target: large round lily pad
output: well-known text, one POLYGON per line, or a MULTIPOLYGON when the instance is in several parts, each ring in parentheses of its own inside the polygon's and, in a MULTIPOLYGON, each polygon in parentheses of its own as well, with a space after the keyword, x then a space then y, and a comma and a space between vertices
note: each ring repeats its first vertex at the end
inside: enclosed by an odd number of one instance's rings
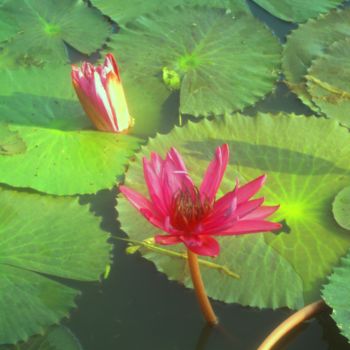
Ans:
POLYGON ((113 0, 91 0, 91 3, 99 9, 103 13, 111 18, 119 24, 122 25, 142 15, 146 15, 161 10, 168 10, 179 5, 194 6, 198 5, 203 6, 222 8, 230 10, 233 9, 247 12, 248 8, 244 0, 169 0, 165 1, 161 0, 149 0, 145 1, 141 0, 121 0, 117 1, 113 0))
POLYGON ((340 10, 334 10, 325 15, 321 15, 316 19, 311 19, 306 23, 301 25, 289 36, 283 52, 282 64, 284 73, 288 84, 293 91, 298 94, 302 101, 317 112, 318 108, 312 103, 311 98, 307 90, 305 77, 313 59, 320 55, 334 42, 350 36, 350 8, 340 10))
POLYGON ((319 56, 313 61, 311 66, 308 71, 307 80, 307 89, 313 101, 327 117, 334 118, 350 128, 350 63, 348 58, 350 54, 350 33, 348 38, 335 43, 324 53, 319 56))
POLYGON ((88 208, 79 205, 77 198, 66 198, 43 196, 10 190, 0 189, 0 274, 1 278, 0 303, 0 344, 14 343, 20 340, 25 340, 33 334, 42 333, 47 326, 57 323, 62 318, 68 316, 69 310, 75 306, 74 299, 80 292, 59 281, 57 277, 83 281, 97 281, 110 260, 110 245, 106 242, 108 234, 101 231, 98 218, 89 213, 88 208), (54 275, 55 281, 49 277, 54 275))
POLYGON ((38 59, 44 62, 69 62, 66 43, 81 52, 89 55, 101 47, 111 32, 111 26, 96 9, 90 8, 81 0, 12 0, 6 2, 0 8, 0 22, 9 18, 15 18, 18 28, 17 35, 5 46, 10 52, 12 58, 20 61, 29 56, 34 59, 38 59))
POLYGON ((10 156, 0 154, 0 181, 17 187, 28 187, 52 194, 64 195, 81 193, 93 193, 103 188, 111 188, 123 174, 128 159, 137 148, 140 140, 130 136, 89 130, 84 130, 92 125, 85 115, 72 89, 70 78, 70 68, 64 66, 56 69, 49 67, 42 69, 3 71, 0 80, 0 121, 8 122, 8 129, 16 134, 26 145, 26 150, 10 156))
POLYGON ((345 0, 313 0, 309 1, 299 0, 252 0, 257 4, 262 7, 273 15, 286 21, 293 22, 303 22, 310 18, 315 17, 320 13, 324 13, 336 7, 345 0))
POLYGON ((350 303, 348 298, 350 291, 350 255, 348 254, 342 261, 340 266, 335 268, 332 274, 329 279, 329 283, 325 285, 323 290, 322 295, 324 299, 329 306, 333 308, 332 317, 336 323, 341 332, 348 340, 350 343, 350 303))
MULTIPOLYGON (((192 123, 183 128, 177 128, 168 135, 155 137, 140 153, 130 167, 126 177, 126 185, 146 194, 140 159, 154 150, 162 154, 172 146, 176 147, 183 156, 191 174, 198 184, 216 146, 228 142, 231 152, 231 162, 221 189, 222 193, 233 189, 235 175, 244 183, 264 173, 268 173, 268 180, 261 193, 266 196, 267 203, 282 205, 274 218, 284 224, 284 229, 278 234, 267 234, 224 238, 222 242, 222 253, 213 263, 226 266, 241 276, 240 280, 229 278, 218 269, 203 268, 208 294, 217 299, 262 307, 283 306, 298 307, 302 302, 301 294, 307 302, 319 299, 321 285, 334 266, 350 247, 350 235, 335 223, 332 214, 332 201, 336 194, 350 182, 349 147, 350 137, 347 130, 331 120, 291 115, 260 115, 252 118, 237 114, 219 121, 192 123), (248 245, 256 245, 254 250, 248 245)), ((125 198, 120 198, 118 206, 119 217, 122 227, 132 240, 142 241, 159 232, 138 215, 125 198)), ((146 248, 146 257, 154 262, 159 270, 166 272, 170 279, 175 279, 190 285, 184 259, 146 248)))
MULTIPOLYGON (((228 113, 254 103, 260 98, 273 89, 278 76, 280 56, 280 46, 277 40, 269 30, 252 16, 234 11, 228 13, 218 9, 185 7, 169 10, 141 17, 130 23, 117 34, 112 35, 108 50, 115 54, 120 63, 122 70, 133 77, 132 82, 139 89, 143 89, 143 80, 157 79, 159 85, 170 90, 180 89, 180 112, 197 116, 228 113)), ((152 89, 157 93, 156 84, 152 89)))

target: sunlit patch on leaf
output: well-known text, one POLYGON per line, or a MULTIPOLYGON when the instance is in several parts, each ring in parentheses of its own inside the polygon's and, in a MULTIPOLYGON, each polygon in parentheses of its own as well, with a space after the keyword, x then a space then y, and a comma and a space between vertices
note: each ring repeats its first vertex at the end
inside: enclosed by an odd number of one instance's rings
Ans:
POLYGON ((280 45, 272 33, 252 16, 234 11, 228 13, 223 10, 203 8, 186 8, 170 9, 163 12, 141 17, 129 23, 117 34, 112 36, 108 50, 114 53, 126 75, 124 79, 128 100, 128 84, 132 88, 143 89, 142 81, 152 80, 154 84, 150 92, 156 95, 158 90, 180 88, 180 112, 197 116, 228 113, 254 103, 272 89, 278 77, 280 54, 280 45))
POLYGON ((101 231, 98 218, 88 212, 88 208, 79 205, 77 198, 60 198, 0 189, 0 274, 2 283, 0 297, 0 344, 14 343, 20 340, 25 340, 33 334, 42 333, 47 326, 58 323, 60 319, 67 316, 71 308, 75 306, 74 299, 80 292, 68 286, 60 281, 57 277, 83 281, 97 281, 110 259, 110 246, 106 241, 109 235, 101 231), (55 281, 50 276, 56 277, 55 281))

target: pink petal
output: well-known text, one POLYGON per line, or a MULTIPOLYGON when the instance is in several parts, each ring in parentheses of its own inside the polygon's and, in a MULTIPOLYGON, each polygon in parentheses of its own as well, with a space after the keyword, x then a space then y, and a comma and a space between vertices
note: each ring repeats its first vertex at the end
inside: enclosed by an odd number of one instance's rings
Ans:
POLYGON ((157 210, 149 200, 137 192, 125 186, 121 185, 119 188, 121 192, 136 209, 147 219, 150 223, 159 228, 164 229, 164 224, 165 218, 157 210))
POLYGON ((104 69, 105 67, 108 71, 111 70, 116 74, 119 80, 120 80, 119 71, 117 63, 113 55, 114 54, 108 53, 105 58, 104 65, 104 69))
MULTIPOLYGON (((232 205, 232 210, 229 206, 224 212, 219 213, 215 213, 211 218, 211 220, 205 220, 202 224, 202 229, 206 234, 210 234, 214 232, 226 231, 228 227, 233 226, 237 221, 240 222, 240 219, 246 219, 246 215, 247 215, 257 209, 264 202, 264 198, 260 198, 242 203, 236 207, 232 205)), ((231 202, 235 205, 235 199, 231 202)))
POLYGON ((192 181, 188 173, 184 163, 180 155, 175 148, 171 148, 166 157, 164 161, 162 179, 162 184, 163 196, 166 207, 170 209, 174 196, 180 191, 185 191, 194 192, 194 186, 192 181))
POLYGON ((279 205, 275 206, 263 206, 253 211, 246 216, 245 217, 244 219, 253 220, 262 220, 273 214, 274 212, 278 210, 279 206, 279 205))
POLYGON ((216 257, 219 253, 220 249, 219 243, 213 238, 209 236, 199 235, 183 235, 185 236, 181 236, 183 242, 189 250, 190 250, 198 255, 216 257))
POLYGON ((144 176, 152 202, 159 212, 161 212, 163 216, 167 216, 169 211, 169 207, 165 203, 162 186, 161 179, 163 170, 157 174, 152 166, 152 163, 144 157, 143 160, 143 166, 144 176))
POLYGON ((229 158, 229 148, 227 144, 224 144, 216 149, 214 158, 209 165, 207 169, 200 187, 200 192, 202 196, 202 200, 206 199, 210 201, 214 200, 216 194, 218 190, 221 183, 222 178, 226 169, 229 158))
POLYGON ((239 188, 237 193, 238 203, 240 203, 244 202, 248 200, 258 192, 263 185, 266 179, 266 175, 265 174, 253 180, 239 188))
POLYGON ((258 208, 263 204, 264 200, 264 197, 249 201, 247 201, 242 203, 237 206, 236 213, 237 217, 246 219, 246 215, 250 214, 250 213, 258 208))
POLYGON ((177 244, 182 242, 179 236, 175 235, 156 235, 154 238, 156 243, 158 244, 165 245, 170 245, 177 244))
POLYGON ((237 235, 250 233, 265 232, 276 230, 278 230, 283 226, 279 223, 271 222, 260 220, 243 220, 235 223, 230 227, 223 231, 222 231, 210 234, 219 235, 237 235))

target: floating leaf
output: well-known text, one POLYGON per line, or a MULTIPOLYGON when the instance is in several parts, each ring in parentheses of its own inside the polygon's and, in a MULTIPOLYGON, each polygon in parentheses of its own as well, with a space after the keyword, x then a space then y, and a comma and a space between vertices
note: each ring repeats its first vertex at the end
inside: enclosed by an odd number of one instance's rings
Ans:
POLYGON ((12 132, 17 132, 27 145, 27 152, 10 157, 0 156, 0 181, 18 187, 30 187, 37 190, 53 194, 64 195, 82 193, 94 193, 100 189, 114 186, 117 180, 124 172, 127 161, 138 146, 139 140, 131 136, 93 131, 80 130, 91 125, 75 96, 70 81, 70 72, 68 67, 61 67, 54 70, 51 66, 43 69, 18 70, 14 71, 6 70, 0 77, 0 121, 11 123, 9 127, 12 132))
POLYGON ((350 230, 350 187, 345 187, 347 188, 342 189, 336 196, 333 203, 333 211, 334 217, 338 224, 345 229, 350 230))
POLYGON ((118 23, 122 25, 142 15, 150 14, 160 10, 169 11, 173 8, 179 5, 194 6, 198 5, 212 7, 221 8, 238 11, 248 11, 248 8, 243 0, 185 0, 170 0, 166 1, 160 0, 149 0, 145 1, 139 0, 128 0, 130 1, 123 0, 119 1, 109 0, 91 0, 91 3, 99 9, 103 13, 111 18, 118 23))
POLYGON ((342 10, 335 10, 326 15, 321 15, 318 19, 310 20, 306 23, 301 25, 290 35, 284 48, 282 63, 287 82, 291 89, 299 96, 302 101, 317 112, 318 108, 312 103, 311 98, 307 90, 305 76, 314 58, 320 55, 334 42, 345 38, 350 35, 350 8, 342 10))
MULTIPOLYGON (((238 115, 212 122, 190 123, 186 128, 177 128, 168 135, 158 137, 150 142, 129 168, 126 179, 126 184, 146 194, 141 166, 141 157, 153 151, 164 153, 172 146, 176 147, 184 157, 190 173, 198 184, 216 146, 226 142, 231 148, 231 162, 222 187, 223 193, 233 188, 235 174, 243 183, 264 173, 268 173, 268 180, 262 191, 269 202, 282 205, 275 219, 284 223, 283 233, 275 234, 254 235, 250 237, 242 236, 225 240, 222 253, 216 261, 224 266, 229 261, 228 268, 242 276, 239 281, 229 279, 228 287, 224 286, 220 272, 214 280, 205 274, 206 283, 210 295, 221 300, 235 301, 255 306, 266 307, 286 306, 295 307, 300 304, 298 275, 302 278, 305 297, 307 302, 312 301, 319 297, 320 287, 331 270, 350 247, 350 235, 336 224, 332 216, 331 203, 336 194, 350 182, 349 147, 350 136, 347 130, 331 120, 282 114, 277 116, 262 115, 252 118, 238 115), (237 251, 246 251, 242 248, 236 249, 235 245, 263 244, 257 242, 262 236, 269 245, 259 249, 266 252, 271 248, 282 255, 262 261, 258 253, 242 258, 237 251), (275 259, 280 259, 284 272, 291 263, 288 272, 282 279, 290 282, 274 284, 280 278, 274 264, 275 259), (255 288, 247 289, 243 279, 254 280, 255 288), (265 296, 266 289, 265 282, 274 288, 265 296), (291 285, 295 288, 291 297, 290 292, 291 285), (228 299, 226 288, 231 288, 228 299), (221 293, 215 292, 218 287, 221 293)), ((157 231, 136 215, 135 210, 121 198, 118 207, 122 227, 133 240, 141 241, 154 235, 157 231)), ((185 281, 188 276, 183 274, 185 262, 151 252, 146 256, 155 262, 159 270, 167 272, 169 278, 185 281)))
POLYGON ((22 153, 26 150, 26 146, 24 142, 18 135, 18 133, 9 130, 6 124, 0 124, 0 155, 11 155, 15 154, 22 153))
MULTIPOLYGON (((228 143, 231 151, 231 162, 221 189, 223 193, 233 188, 235 175, 239 177, 242 184, 264 173, 268 173, 268 179, 262 193, 270 204, 282 205, 274 218, 285 225, 281 233, 228 238, 221 244, 223 252, 215 262, 224 265, 241 276, 240 280, 228 279, 227 285, 222 281, 223 277, 220 272, 216 278, 211 278, 204 272, 209 294, 216 299, 234 301, 259 307, 282 306, 298 307, 303 286, 306 303, 319 299, 321 285, 331 270, 350 247, 350 234, 336 224, 332 215, 332 202, 336 194, 350 182, 350 151, 349 147, 350 137, 348 131, 333 120, 282 114, 275 116, 262 114, 252 118, 237 114, 230 117, 211 122, 189 123, 187 127, 177 128, 168 135, 156 137, 137 157, 130 167, 126 177, 126 185, 146 194, 141 166, 141 157, 155 151, 163 154, 172 146, 176 147, 184 157, 190 173, 198 185, 215 148, 222 143, 228 143), (252 250, 252 248, 240 248, 246 244, 259 245, 262 236, 269 245, 255 250, 261 254, 274 255, 272 260, 259 258, 259 253, 241 256, 239 252, 252 250), (280 277, 277 267, 282 266, 287 273, 280 277), (266 295, 266 282, 272 288, 266 295), (249 283, 254 283, 255 287, 247 288, 249 283), (298 281, 298 275, 302 280, 302 287, 298 281), (280 265, 272 263, 280 259, 280 265), (229 298, 226 289, 230 287, 229 298), (242 283, 246 279, 250 282, 242 283), (267 254, 272 247, 272 252, 267 254), (294 291, 290 290, 293 285, 294 291)), ((141 241, 154 235, 157 231, 136 214, 135 210, 121 197, 118 207, 119 217, 123 228, 133 240, 141 241)), ((184 273, 185 263, 150 251, 147 257, 155 262, 159 270, 167 273, 169 278, 185 281, 188 275, 184 273)))
POLYGON ((0 274, 1 278, 0 307, 0 344, 14 343, 20 340, 25 340, 30 336, 37 333, 42 333, 44 328, 59 321, 63 317, 67 316, 70 309, 75 306, 74 299, 80 292, 56 280, 52 280, 49 276, 59 277, 83 281, 96 281, 109 262, 109 253, 110 247, 106 240, 109 234, 101 232, 98 219, 89 213, 88 208, 80 206, 76 198, 57 198, 0 189, 0 274))
POLYGON ((0 346, 0 350, 83 350, 77 338, 72 334, 70 330, 65 327, 61 326, 54 326, 47 331, 44 336, 33 336, 28 342, 14 345, 10 345, 0 346))
POLYGON ((314 17, 321 13, 324 13, 336 7, 345 0, 313 0, 309 1, 299 0, 253 0, 257 4, 273 15, 286 21, 293 22, 303 22, 312 17, 314 17))
MULTIPOLYGON (((130 23, 117 34, 111 37, 109 50, 115 53, 121 65, 123 71, 133 77, 128 84, 136 85, 138 89, 143 89, 142 81, 156 78, 161 89, 166 87, 168 80, 162 81, 164 70, 177 74, 181 78, 180 91, 180 112, 198 116, 224 113, 239 109, 254 103, 272 89, 278 75, 280 52, 280 47, 276 37, 252 16, 233 11, 228 14, 221 10, 204 8, 182 8, 172 9, 162 13, 156 13, 147 17, 141 17, 130 23)), ((154 85, 153 95, 157 95, 157 90, 154 85)), ((174 86, 168 86, 169 90, 174 86)))
POLYGON ((88 193, 94 193, 101 189, 113 187, 124 173, 127 161, 138 147, 139 140, 127 135, 89 131, 64 131, 37 127, 17 126, 11 125, 10 130, 18 133, 27 145, 27 152, 9 157, 0 155, 0 181, 9 185, 19 187, 29 187, 47 193, 59 195, 68 195, 88 193))
MULTIPOLYGON (((12 17, 6 16, 8 17, 2 16, 0 14, 0 42, 6 41, 7 40, 16 35, 19 30, 16 22, 14 17, 10 16, 12 17)), ((3 1, 0 1, 0 13, 1 13, 4 1, 5 0, 1 0, 3 1)))
POLYGON ((348 298, 350 291, 350 256, 349 254, 344 258, 343 258, 340 266, 335 268, 332 274, 329 279, 329 283, 325 285, 322 294, 323 298, 328 305, 333 308, 332 317, 335 321, 342 334, 350 341, 350 303, 348 298))
POLYGON ((350 52, 350 36, 346 39, 335 43, 324 53, 319 56, 313 61, 311 66, 308 71, 307 80, 307 85, 308 91, 313 101, 327 117, 334 118, 350 128, 350 63, 348 59, 350 52))
POLYGON ((48 66, 44 68, 20 69, 13 70, 7 69, 1 71, 0 78, 0 120, 5 122, 32 126, 39 126, 64 130, 72 130, 86 128, 91 126, 89 119, 85 116, 84 112, 77 99, 72 86, 70 74, 71 67, 67 65, 58 66, 48 66))
POLYGON ((108 23, 97 10, 90 8, 81 0, 63 0, 59 1, 49 0, 12 0, 4 3, 0 10, 0 22, 8 18, 15 17, 19 29, 18 33, 7 46, 15 60, 21 60, 26 56, 42 59, 44 61, 55 62, 59 61, 68 62, 67 50, 66 43, 81 52, 86 54, 90 54, 100 48, 111 32, 111 28, 108 23))

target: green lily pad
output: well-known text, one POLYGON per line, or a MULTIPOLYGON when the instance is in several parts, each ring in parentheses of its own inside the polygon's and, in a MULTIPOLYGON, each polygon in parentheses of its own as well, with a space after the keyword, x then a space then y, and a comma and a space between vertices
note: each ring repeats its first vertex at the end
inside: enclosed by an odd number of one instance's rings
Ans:
POLYGON ((334 42, 345 38, 350 35, 350 8, 340 10, 334 10, 326 15, 321 15, 316 19, 309 20, 307 23, 301 25, 291 33, 284 48, 282 63, 283 69, 287 82, 290 87, 299 97, 303 102, 315 111, 319 111, 318 107, 311 101, 311 97, 307 90, 305 75, 313 60, 320 55, 334 42))
POLYGON ((132 20, 142 15, 150 14, 162 10, 170 10, 170 9, 180 5, 193 6, 204 6, 228 9, 240 10, 246 12, 248 8, 244 0, 185 0, 170 0, 166 1, 160 0, 149 0, 145 1, 139 0, 132 0, 128 1, 124 0, 119 1, 109 0, 91 0, 91 3, 103 13, 121 25, 123 25, 132 20))
MULTIPOLYGON (((174 89, 169 74, 180 79, 180 112, 197 116, 228 113, 254 103, 272 89, 278 76, 280 53, 280 46, 274 35, 252 16, 233 9, 230 13, 217 9, 187 7, 168 10, 164 12, 141 17, 130 23, 117 34, 112 35, 108 50, 115 53, 123 71, 133 76, 133 83, 140 89, 144 88, 139 81, 157 79, 159 85, 166 86, 170 90, 174 89)), ((154 95, 158 91, 154 86, 154 95)))
POLYGON ((18 135, 18 133, 9 130, 7 125, 5 124, 0 124, 0 155, 11 155, 15 154, 22 153, 26 150, 26 146, 24 142, 18 135))
POLYGON ((308 71, 307 80, 307 88, 309 93, 312 97, 313 101, 327 117, 336 119, 343 124, 350 127, 350 64, 348 58, 350 54, 350 35, 348 38, 335 43, 324 53, 319 56, 313 61, 311 66, 308 71))
POLYGON ((350 230, 350 187, 345 187, 347 188, 342 189, 336 196, 333 203, 333 211, 334 217, 338 224, 345 229, 350 230))
POLYGON ((9 157, 0 155, 0 181, 17 187, 28 187, 51 194, 64 195, 88 193, 94 193, 103 188, 111 188, 123 174, 128 159, 137 148, 140 140, 130 136, 94 131, 80 130, 91 126, 80 105, 71 86, 70 75, 70 68, 64 66, 54 70, 51 66, 43 69, 18 70, 14 71, 6 70, 1 74, 0 83, 0 121, 9 123, 10 132, 15 132, 27 145, 26 152, 9 157))
MULTIPOLYGON (((9 39, 16 35, 18 33, 19 29, 14 17, 3 17, 2 15, 0 23, 0 43, 9 39)), ((0 13, 1 13, 4 1, 0 1, 0 13)))
POLYGON ((67 65, 62 65, 58 66, 48 66, 44 68, 20 69, 13 70, 7 69, 2 70, 0 76, 0 121, 5 122, 33 126, 38 126, 66 130, 71 130, 82 129, 92 127, 90 122, 79 103, 73 89, 70 75, 71 67, 67 65))
POLYGON ((10 130, 17 133, 24 141, 27 146, 27 152, 10 156, 0 156, 0 181, 15 187, 27 187, 51 194, 66 195, 94 193, 103 188, 112 188, 123 175, 125 170, 125 165, 139 145, 139 139, 126 135, 89 131, 65 131, 36 127, 10 125, 10 130))
MULTIPOLYGON (((304 292, 305 302, 315 301, 320 295, 320 287, 331 270, 350 247, 350 235, 336 224, 332 216, 332 201, 336 194, 350 182, 349 147, 350 137, 348 131, 333 120, 282 114, 275 116, 263 114, 250 118, 237 114, 230 117, 211 122, 190 123, 181 129, 177 128, 168 135, 158 136, 145 147, 132 163, 126 177, 126 185, 146 194, 140 159, 154 150, 162 154, 172 146, 176 147, 183 156, 191 175, 198 184, 216 146, 225 143, 229 144, 231 151, 231 162, 221 188, 221 194, 233 188, 235 175, 244 183, 264 173, 268 173, 268 181, 260 193, 265 196, 268 203, 281 205, 274 219, 284 223, 284 228, 281 233, 224 238, 222 246, 222 253, 214 262, 227 267, 241 276, 240 280, 229 278, 227 283, 223 281, 225 277, 218 269, 216 278, 209 277, 203 270, 209 295, 220 300, 236 301, 246 305, 265 307, 289 306, 296 307, 301 304, 300 293, 304 292), (273 258, 262 260, 258 253, 242 257, 236 245, 252 244, 250 239, 258 246, 262 237, 265 237, 265 255, 272 247, 273 258), (274 263, 275 259, 280 261, 286 274, 281 277, 274 263), (266 283, 272 286, 266 295, 266 283), (254 283, 254 287, 247 288, 248 283, 254 283), (299 275, 303 284, 299 283, 299 275), (291 285, 295 289, 291 293, 291 285), (246 278, 249 282, 243 283, 246 278)), ((124 198, 120 198, 118 206, 119 217, 124 231, 129 235, 130 239, 141 242, 159 232, 141 218, 124 198)), ((146 257, 154 262, 159 270, 165 272, 170 279, 185 281, 188 277, 183 259, 179 262, 179 257, 168 258, 169 254, 156 252, 153 249, 146 257)))
POLYGON ((57 198, 3 189, 0 189, 0 273, 2 284, 0 295, 0 344, 9 344, 28 339, 33 334, 42 333, 47 326, 57 323, 62 317, 67 317, 70 309, 75 306, 74 300, 80 291, 67 286, 59 281, 57 277, 81 281, 97 281, 109 262, 110 246, 106 241, 109 234, 101 232, 98 219, 89 212, 87 207, 80 206, 76 198, 57 198), (57 278, 52 281, 51 275, 57 278))
POLYGON ((335 268, 332 274, 329 279, 329 283, 325 285, 322 294, 323 298, 328 305, 333 308, 332 317, 336 323, 342 334, 350 341, 350 303, 348 298, 350 291, 350 256, 349 254, 344 258, 343 258, 340 266, 335 268))
POLYGON ((111 32, 111 26, 97 10, 89 7, 81 0, 64 0, 60 1, 48 0, 12 0, 4 3, 0 10, 0 22, 9 18, 15 18, 18 26, 18 34, 5 46, 9 49, 14 60, 20 60, 27 56, 38 58, 46 62, 68 62, 67 49, 66 44, 85 54, 90 54, 101 47, 111 32))
POLYGON ((289 22, 303 22, 309 19, 309 18, 316 17, 318 14, 327 12, 341 4, 345 0, 313 0, 309 1, 297 0, 299 1, 291 0, 252 0, 256 3, 270 13, 275 16, 289 22))
POLYGON ((0 350, 83 350, 77 338, 73 335, 71 331, 65 327, 61 326, 54 326, 47 331, 43 336, 32 336, 28 342, 14 345, 8 345, 0 346, 0 350))

